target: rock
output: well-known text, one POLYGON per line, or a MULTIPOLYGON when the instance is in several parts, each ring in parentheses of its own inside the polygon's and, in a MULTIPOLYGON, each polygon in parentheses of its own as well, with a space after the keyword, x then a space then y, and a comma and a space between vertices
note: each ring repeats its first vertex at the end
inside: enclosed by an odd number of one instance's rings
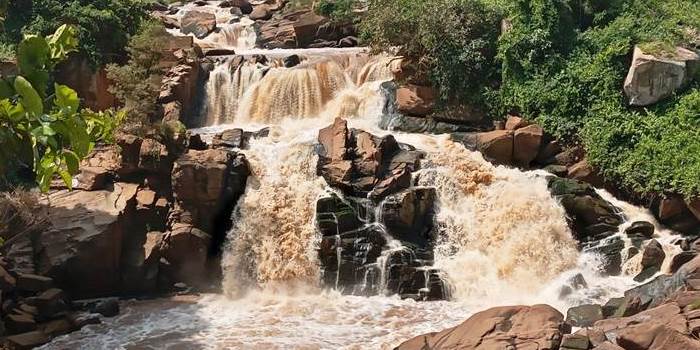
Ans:
MULTIPOLYGON (((618 226, 623 222, 618 209, 598 195, 593 187, 583 182, 575 180, 552 177, 549 180, 549 188, 552 195, 559 199, 566 210, 569 222, 572 227, 575 238, 582 242, 593 242, 608 237, 617 233, 618 226)), ((596 246, 591 243, 591 247, 596 246)), ((624 244, 620 248, 624 248, 624 244)))
POLYGON ((191 10, 186 12, 181 19, 181 32, 184 34, 194 34, 199 39, 203 39, 216 29, 216 16, 212 13, 194 10, 191 10))
POLYGON ((39 331, 51 337, 54 337, 66 334, 76 330, 75 326, 72 323, 68 318, 58 318, 60 319, 51 320, 44 323, 38 325, 39 331))
POLYGON ((407 85, 398 88, 396 91, 396 103, 398 112, 411 116, 426 116, 432 112, 435 102, 435 94, 431 86, 407 85))
POLYGON ((114 297, 107 298, 87 299, 81 300, 77 300, 72 302, 74 307, 78 310, 88 312, 92 314, 99 314, 105 317, 113 317, 118 315, 120 311, 119 299, 114 297))
POLYGON ((351 205, 343 201, 337 195, 333 194, 329 197, 321 198, 317 201, 316 208, 316 218, 317 226, 323 236, 334 236, 351 231, 359 229, 363 224, 359 217, 365 217, 370 214, 362 209, 365 207, 358 205, 351 205))
POLYGON ((211 279, 206 270, 206 264, 211 238, 208 234, 203 231, 186 224, 175 224, 170 232, 167 232, 163 238, 163 242, 160 249, 162 255, 172 266, 172 274, 174 279, 194 286, 201 285, 211 279))
POLYGON ((619 331, 617 335, 617 344, 626 349, 639 349, 658 350, 673 349, 696 350, 700 349, 700 342, 685 335, 669 327, 659 323, 653 322, 649 322, 637 325, 632 325, 619 331))
POLYGON ((508 116, 507 121, 506 119, 505 129, 514 131, 521 128, 526 126, 530 124, 524 119, 524 118, 516 116, 508 116))
POLYGON ((358 46, 359 42, 358 38, 354 36, 348 36, 338 41, 338 47, 344 48, 349 47, 354 47, 358 46))
POLYGON ((17 334, 32 331, 36 329, 36 321, 32 315, 24 312, 18 313, 16 311, 4 317, 3 319, 6 330, 11 334, 17 334))
POLYGON ((483 154, 485 158, 497 164, 511 164, 513 157, 513 148, 514 144, 513 131, 509 130, 496 130, 490 132, 478 133, 476 142, 478 150, 483 154))
MULTIPOLYGON (((607 301, 602 307, 603 314, 604 318, 608 318, 616 314, 617 311, 621 309, 627 300, 623 297, 616 298, 612 298, 607 301)), ((630 316, 628 315, 620 314, 619 316, 630 316)))
POLYGON ((240 196, 244 193, 249 171, 247 163, 242 155, 218 149, 212 149, 202 151, 190 150, 175 161, 172 172, 172 183, 173 191, 176 201, 181 207, 192 215, 192 222, 195 226, 204 230, 208 230, 212 227, 214 218, 220 213, 235 204, 240 196))
POLYGON ((625 349, 617 345, 610 342, 604 342, 593 348, 593 350, 625 350, 625 349))
POLYGON ((690 235, 696 235, 700 234, 700 222, 685 204, 684 200, 679 196, 671 195, 653 202, 652 207, 660 223, 676 231, 690 235))
POLYGON ((158 97, 158 102, 164 105, 164 111, 163 120, 169 122, 179 121, 186 125, 191 127, 196 125, 198 121, 195 115, 199 93, 201 76, 204 74, 198 61, 194 60, 187 60, 183 62, 180 60, 166 72, 162 80, 161 90, 158 97))
POLYGON ((570 167, 568 173, 567 177, 577 180, 589 183, 594 186, 599 187, 603 187, 604 184, 603 181, 598 174, 596 169, 588 163, 587 159, 583 159, 570 167))
POLYGON ((625 229, 625 232, 628 236, 633 237, 637 236, 641 237, 645 239, 651 239, 654 233, 655 229, 654 225, 648 222, 644 221, 637 221, 632 223, 629 227, 625 229))
POLYGON ((601 306, 596 304, 588 304, 570 308, 567 312, 566 321, 569 324, 574 327, 590 327, 596 322, 600 320, 604 319, 603 314, 603 310, 601 306))
POLYGON ((477 313, 460 325, 437 333, 432 333, 419 336, 405 342, 398 346, 395 350, 417 350, 428 349, 435 350, 458 349, 474 349, 481 348, 485 349, 528 348, 547 350, 558 349, 561 340, 564 327, 563 316, 552 307, 545 305, 521 306, 498 307, 477 313))
POLYGON ((523 167, 529 167, 530 163, 537 157, 541 145, 544 132, 540 126, 533 124, 515 130, 514 139, 513 160, 519 165, 523 167))
POLYGON ((637 106, 647 106, 660 101, 672 95, 675 91, 684 87, 691 81, 700 61, 700 55, 696 52, 679 47, 677 47, 675 52, 661 53, 645 53, 641 46, 635 46, 632 63, 624 84, 624 90, 629 100, 630 105, 637 106))
POLYGON ((685 264, 689 262, 699 255, 695 252, 685 251, 677 254, 673 257, 670 264, 669 269, 671 273, 675 273, 685 264))
POLYGON ((391 173, 374 186, 374 188, 369 192, 368 197, 378 202, 385 197, 393 193, 399 192, 401 190, 409 187, 411 183, 411 171, 406 165, 402 165, 391 170, 391 173))
POLYGON ((9 350, 21 350, 32 349, 47 343, 50 341, 50 337, 44 333, 40 331, 32 331, 7 337, 4 341, 4 347, 9 350))
POLYGON ((40 235, 36 240, 36 249, 37 272, 52 277, 57 285, 66 291, 71 298, 89 297, 119 293, 121 250, 125 233, 138 234, 139 229, 131 226, 138 223, 132 216, 136 208, 136 196, 138 184, 115 183, 109 190, 89 191, 60 191, 50 194, 47 202, 51 204, 47 211, 51 227, 40 235))
POLYGON ((101 323, 99 314, 83 312, 75 312, 77 313, 72 313, 68 315, 67 319, 73 324, 75 328, 79 329, 87 325, 97 324, 101 323))
POLYGON ((327 19, 312 12, 308 12, 300 15, 296 21, 292 25, 292 27, 296 41, 296 45, 299 47, 307 47, 315 40, 320 39, 324 41, 331 39, 338 39, 326 36, 318 36, 319 30, 320 27, 327 22, 327 19))
POLYGON ((381 214, 382 222, 393 236, 419 245, 426 245, 426 241, 432 238, 433 218, 435 211, 435 203, 437 199, 437 195, 434 188, 411 188, 402 192, 387 197, 382 204, 381 209, 381 214))
POLYGON ((561 350, 588 350, 590 344, 589 337, 582 335, 571 334, 563 335, 562 341, 560 347, 561 350))
POLYGON ((250 19, 255 21, 260 20, 269 20, 272 16, 272 12, 269 7, 265 4, 261 4, 254 7, 252 11, 249 15, 250 19))
POLYGON ((241 129, 237 128, 235 129, 229 129, 215 135, 212 140, 212 148, 244 148, 246 143, 245 136, 245 132, 241 129))
MULTIPOLYGON (((549 165, 556 162, 555 156, 561 152, 562 152, 562 148, 556 140, 552 140, 543 144, 535 160, 538 163, 544 165, 549 165)), ((557 164, 560 165, 565 165, 563 164, 557 164)))
POLYGON ((700 221, 700 197, 697 197, 686 201, 686 205, 691 212, 692 213, 693 213, 697 220, 700 221))
POLYGON ((343 160, 347 159, 347 155, 349 139, 349 135, 346 121, 337 117, 331 126, 321 129, 319 132, 318 142, 323 146, 324 152, 322 155, 332 161, 343 160))
POLYGON ((669 303, 644 311, 632 316, 619 318, 613 318, 596 321, 593 327, 608 334, 618 332, 633 325, 647 322, 651 320, 660 324, 664 324, 674 330, 688 335, 688 327, 686 318, 681 313, 681 309, 676 303, 669 303))
POLYGON ((112 172, 108 169, 101 167, 91 167, 80 167, 80 173, 76 176, 77 184, 72 188, 76 189, 80 189, 89 191, 98 190, 104 189, 107 185, 112 176, 112 172))
POLYGON ((638 275, 634 277, 634 281, 641 282, 651 277, 660 271, 663 262, 665 258, 665 253, 660 243, 656 240, 652 240, 644 247, 641 263, 642 271, 638 275))
POLYGON ((16 278, 11 275, 3 266, 0 266, 0 291, 8 293, 15 289, 16 283, 16 278))
POLYGON ((253 11, 253 7, 252 6, 248 0, 227 0, 222 2, 219 6, 222 7, 234 7, 239 8, 242 13, 245 14, 249 14, 253 11))
POLYGON ((139 168, 150 171, 157 172, 168 168, 166 164, 169 155, 166 146, 155 140, 151 139, 144 139, 141 145, 139 155, 139 168))
POLYGON ((542 169, 556 176, 560 177, 564 177, 567 175, 568 171, 567 167, 562 165, 556 165, 552 164, 554 165, 548 165, 542 169))
POLYGON ((286 68, 291 68, 296 66, 300 64, 301 62, 301 60, 298 55, 292 55, 285 57, 283 61, 286 68))
POLYGON ((57 83, 69 86, 77 92, 81 99, 81 106, 96 111, 102 111, 116 105, 116 98, 110 91, 111 83, 107 76, 107 72, 104 66, 100 67, 96 67, 86 55, 82 54, 69 55, 67 59, 57 65, 54 74, 57 83))
POLYGON ((19 274, 17 278, 17 289, 28 292, 33 292, 35 293, 45 291, 53 286, 53 279, 48 277, 38 275, 30 274, 19 274))
POLYGON ((34 304, 38 310, 38 314, 41 319, 48 319, 54 317, 55 315, 63 313, 69 310, 67 302, 66 296, 63 290, 56 288, 52 288, 43 292, 33 299, 34 304))

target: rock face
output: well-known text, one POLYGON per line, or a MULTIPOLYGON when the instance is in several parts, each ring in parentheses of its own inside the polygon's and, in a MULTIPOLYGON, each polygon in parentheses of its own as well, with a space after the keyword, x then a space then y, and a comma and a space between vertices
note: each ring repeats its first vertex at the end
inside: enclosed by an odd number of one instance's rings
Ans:
POLYGON ((652 209, 661 223, 679 232, 691 235, 700 235, 700 220, 693 213, 694 207, 686 203, 680 196, 671 195, 664 198, 657 199, 652 205, 652 209))
POLYGON ((347 129, 347 122, 337 118, 333 125, 323 129, 319 132, 320 158, 318 166, 319 172, 331 186, 339 188, 349 195, 370 198, 377 201, 410 186, 411 173, 419 168, 419 162, 423 155, 419 152, 406 145, 400 145, 391 135, 380 139, 363 131, 347 129))
POLYGON ((319 171, 331 186, 341 189, 344 194, 342 199, 334 194, 327 198, 320 199, 317 204, 317 226, 323 236, 319 251, 319 256, 323 269, 323 280, 325 284, 356 295, 398 294, 402 297, 418 300, 436 300, 449 298, 449 289, 438 269, 432 268, 434 236, 433 221, 436 197, 434 188, 411 187, 411 172, 418 169, 418 163, 421 153, 406 145, 400 145, 392 137, 378 138, 361 130, 348 130, 346 122, 338 118, 334 124, 319 132, 319 171))
POLYGON ((50 276, 73 297, 90 297, 108 294, 119 289, 120 279, 121 248, 122 242, 129 233, 129 225, 137 223, 133 216, 136 204, 135 199, 138 185, 134 184, 116 183, 113 189, 89 192, 85 191, 63 191, 52 194, 49 198, 51 205, 48 211, 51 229, 41 234, 36 241, 38 257, 37 264, 37 272, 50 276))
POLYGON ((656 54, 645 53, 638 45, 634 50, 633 61, 624 84, 624 90, 632 106, 648 106, 670 96, 677 90, 685 86, 692 78, 700 63, 700 55, 696 52, 682 48, 676 48, 676 52, 656 54))
POLYGON ((184 34, 194 34, 197 38, 202 39, 209 35, 216 27, 216 16, 212 13, 201 11, 191 10, 184 14, 181 20, 181 32, 184 34))
POLYGON ((396 90, 396 102, 398 111, 401 113, 412 116, 426 116, 432 112, 435 101, 435 95, 432 88, 427 86, 408 85, 400 87, 396 90))
POLYGON ((257 16, 259 25, 258 45, 267 48, 303 48, 326 47, 347 47, 357 42, 352 40, 357 35, 356 30, 351 24, 345 25, 340 25, 332 23, 326 18, 315 14, 312 10, 304 9, 271 13, 275 8, 268 7, 268 11, 258 10, 262 5, 254 7, 258 12, 257 16))
POLYGON ((407 341, 397 347, 396 350, 421 350, 428 349, 434 350, 509 349, 530 349, 553 350, 559 349, 565 327, 563 315, 553 308, 546 305, 524 306, 497 307, 476 314, 460 325, 437 333, 422 335, 407 341))
POLYGON ((249 173, 244 157, 224 150, 202 150, 204 151, 190 150, 176 160, 172 171, 173 189, 174 195, 178 203, 191 217, 191 224, 208 232, 213 226, 215 216, 236 202, 245 189, 246 180, 249 173))

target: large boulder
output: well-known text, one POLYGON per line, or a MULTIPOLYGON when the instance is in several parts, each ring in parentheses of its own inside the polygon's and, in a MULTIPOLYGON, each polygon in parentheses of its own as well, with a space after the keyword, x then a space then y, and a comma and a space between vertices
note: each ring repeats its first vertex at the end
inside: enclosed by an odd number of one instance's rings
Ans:
POLYGON ((190 150, 175 161, 172 172, 173 193, 179 206, 191 215, 191 224, 208 232, 213 228, 214 220, 219 213, 228 209, 232 209, 232 204, 237 202, 238 198, 243 194, 249 172, 248 166, 243 155, 219 149, 212 149, 208 150, 190 150))
POLYGON ((660 223, 661 223, 679 232, 691 235, 696 235, 700 234, 700 220, 695 216, 691 210, 691 207, 686 204, 682 197, 675 195, 669 195, 669 196, 657 199, 652 205, 654 212, 660 223))
POLYGON ((383 201, 380 209, 382 222, 390 233, 404 241, 408 241, 420 245, 426 245, 427 241, 433 238, 431 233, 433 226, 433 221, 437 196, 436 192, 434 188, 418 188, 409 189, 400 193, 389 196, 383 201))
POLYGON ((35 244, 36 268, 38 273, 49 276, 72 297, 92 297, 119 293, 121 256, 123 239, 131 230, 136 203, 137 184, 116 183, 110 189, 97 191, 61 191, 51 194, 47 200, 47 211, 51 227, 34 240, 35 244))
POLYGON ((432 87, 427 86, 407 85, 399 87, 396 91, 396 103, 398 112, 412 116, 426 116, 432 112, 435 102, 435 94, 432 87))
POLYGON ((216 17, 213 13, 195 10, 187 11, 182 18, 180 27, 183 34, 194 34, 197 38, 202 39, 209 35, 216 27, 216 17))
POLYGON ((161 257, 166 260, 168 268, 164 269, 163 273, 167 274, 171 281, 182 282, 196 286, 202 286, 206 283, 212 281, 212 276, 207 273, 207 259, 211 240, 211 236, 205 232, 187 224, 175 224, 170 232, 168 232, 163 236, 159 246, 157 248, 161 257))
POLYGON ((504 165, 511 164, 513 159, 514 137, 513 138, 514 132, 511 130, 494 130, 494 131, 479 133, 475 134, 475 142, 476 148, 483 154, 486 159, 495 163, 504 165))
POLYGON ((552 350, 559 349, 565 327, 563 315, 555 309, 547 305, 536 305, 534 306, 510 306, 493 308, 476 314, 460 325, 440 332, 422 335, 407 341, 398 346, 395 350, 422 350, 426 349, 437 350, 506 349, 529 349, 552 350))
POLYGON ((513 159, 515 163, 523 167, 529 167, 530 163, 536 159, 541 146, 544 133, 543 129, 539 125, 533 124, 515 130, 514 137, 513 159))
POLYGON ((685 86, 693 77, 700 62, 700 56, 697 52, 679 47, 675 48, 675 52, 661 52, 657 53, 645 52, 641 46, 635 46, 633 60, 624 85, 624 90, 632 106, 647 106, 655 103, 670 96, 677 90, 685 86))

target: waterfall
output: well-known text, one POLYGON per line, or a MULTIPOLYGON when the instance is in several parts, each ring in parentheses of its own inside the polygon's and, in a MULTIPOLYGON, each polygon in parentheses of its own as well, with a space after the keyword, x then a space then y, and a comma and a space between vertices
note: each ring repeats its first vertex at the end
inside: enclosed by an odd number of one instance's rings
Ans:
POLYGON ((240 100, 252 85, 261 80, 264 74, 265 67, 257 63, 249 61, 245 61, 235 66, 231 66, 237 62, 233 59, 227 59, 222 63, 218 64, 211 73, 205 88, 206 100, 206 108, 202 119, 205 120, 205 125, 216 125, 229 123, 233 122, 237 113, 240 100))

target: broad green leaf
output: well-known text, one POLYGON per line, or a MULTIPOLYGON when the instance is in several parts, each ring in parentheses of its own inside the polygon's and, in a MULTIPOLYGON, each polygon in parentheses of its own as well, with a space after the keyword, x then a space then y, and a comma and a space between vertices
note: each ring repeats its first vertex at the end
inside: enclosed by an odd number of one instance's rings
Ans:
POLYGON ((59 175, 62 179, 65 185, 71 190, 72 190, 72 175, 68 172, 62 169, 57 171, 59 175))
POLYGON ((61 61, 65 59, 69 53, 77 50, 78 45, 77 30, 74 26, 67 25, 63 25, 55 31, 55 33, 47 37, 48 45, 50 49, 50 58, 56 61, 61 61))
POLYGON ((27 112, 32 113, 36 116, 40 116, 43 112, 43 104, 42 100, 36 90, 32 87, 31 83, 21 76, 17 76, 14 82, 14 87, 17 92, 21 97, 21 101, 24 107, 27 112))
POLYGON ((54 102, 56 106, 60 107, 62 109, 67 109, 66 113, 74 113, 78 111, 79 103, 79 99, 76 91, 65 85, 55 84, 55 98, 54 102))
POLYGON ((25 118, 26 115, 23 106, 20 104, 14 104, 8 99, 2 99, 0 102, 0 116, 7 117, 13 124, 18 123, 25 118))
POLYGON ((79 164, 80 160, 78 156, 73 152, 69 150, 64 150, 63 153, 64 160, 67 167, 68 171, 71 175, 74 175, 78 173, 79 169, 79 164))
POLYGON ((48 62, 49 56, 49 46, 45 38, 34 35, 27 35, 20 43, 18 47, 18 55, 17 55, 20 74, 25 75, 29 75, 35 72, 44 70, 48 62))

